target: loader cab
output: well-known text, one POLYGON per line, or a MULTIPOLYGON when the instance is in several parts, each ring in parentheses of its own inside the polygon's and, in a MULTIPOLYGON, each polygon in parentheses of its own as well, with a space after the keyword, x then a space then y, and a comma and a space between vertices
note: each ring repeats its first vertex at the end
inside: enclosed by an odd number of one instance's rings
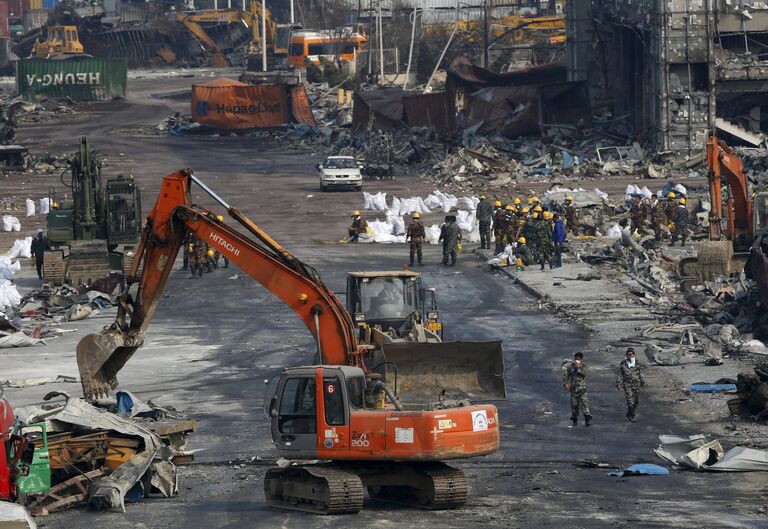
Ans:
POLYGON ((393 272, 352 272, 347 275, 347 309, 353 316, 356 324, 361 327, 380 326, 383 330, 400 328, 415 311, 429 330, 440 335, 442 331, 434 289, 423 289, 420 273, 407 271, 397 271, 393 272))
POLYGON ((125 244, 135 244, 140 236, 141 228, 141 203, 139 190, 132 176, 128 177, 118 176, 117 178, 108 180, 106 187, 106 201, 107 239, 110 246, 125 244))
POLYGON ((292 367, 284 370, 276 381, 274 393, 267 405, 266 411, 270 420, 272 440, 280 453, 295 458, 316 458, 318 449, 331 450, 347 450, 350 446, 349 428, 351 411, 365 409, 366 378, 361 368, 345 366, 292 367))

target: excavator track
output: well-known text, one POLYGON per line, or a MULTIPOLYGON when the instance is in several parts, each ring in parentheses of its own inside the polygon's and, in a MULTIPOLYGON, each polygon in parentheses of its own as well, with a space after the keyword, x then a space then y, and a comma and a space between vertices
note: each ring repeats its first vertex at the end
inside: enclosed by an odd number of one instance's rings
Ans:
POLYGON ((364 490, 360 477, 354 473, 336 469, 326 465, 305 465, 282 468, 272 468, 267 471, 264 482, 265 497, 270 505, 274 507, 321 514, 354 514, 362 509, 364 490))
POLYGON ((439 462, 417 464, 409 463, 401 463, 394 467, 383 481, 387 482, 402 481, 397 485, 370 485, 366 488, 371 499, 431 510, 444 510, 457 508, 463 506, 466 502, 468 491, 468 485, 465 475, 461 470, 439 462))
POLYGON ((77 287, 83 284, 90 284, 97 280, 109 275, 109 266, 108 251, 106 241, 98 240, 91 241, 78 241, 73 243, 70 247, 70 254, 68 259, 67 272, 71 286, 77 287))

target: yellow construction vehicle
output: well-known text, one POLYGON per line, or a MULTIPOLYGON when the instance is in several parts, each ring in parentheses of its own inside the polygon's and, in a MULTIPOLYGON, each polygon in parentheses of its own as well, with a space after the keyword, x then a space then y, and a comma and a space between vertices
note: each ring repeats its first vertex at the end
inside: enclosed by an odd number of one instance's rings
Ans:
MULTIPOLYGON (((508 16, 491 20, 489 36, 493 43, 501 43, 518 46, 525 45, 531 45, 543 42, 554 44, 564 43, 566 30, 564 17, 560 16, 535 17, 508 16)), ((482 32, 483 27, 482 22, 474 20, 461 20, 454 22, 433 24, 425 27, 427 34, 434 34, 453 31, 454 25, 458 24, 457 31, 466 42, 479 42, 483 41, 482 32)))
POLYGON ((33 48, 32 57, 42 59, 67 59, 85 56, 83 45, 79 42, 78 30, 76 26, 48 26, 45 41, 36 41, 33 48))
MULTIPOLYGON (((176 13, 176 20, 187 28, 210 58, 214 67, 224 67, 243 64, 252 56, 258 56, 261 52, 262 41, 261 28, 261 5, 257 2, 252 1, 247 3, 247 10, 233 9, 204 10, 176 13), (231 25, 240 26, 240 35, 231 25), (220 33, 223 38, 217 38, 220 33), (222 34, 221 28, 226 29, 222 34)), ((272 21, 269 9, 265 11, 266 25, 266 41, 267 53, 273 56, 287 56, 290 31, 296 27, 289 24, 279 24, 272 21)))

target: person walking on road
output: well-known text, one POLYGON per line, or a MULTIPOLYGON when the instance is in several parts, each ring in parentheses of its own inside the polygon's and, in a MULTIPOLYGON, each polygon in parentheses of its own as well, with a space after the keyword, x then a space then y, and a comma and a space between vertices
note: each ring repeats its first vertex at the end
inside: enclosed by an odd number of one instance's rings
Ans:
POLYGON ((443 257, 442 264, 445 266, 454 266, 457 261, 458 250, 461 237, 460 229, 456 223, 456 217, 452 215, 446 217, 446 221, 441 232, 440 238, 443 244, 443 257), (450 258, 450 265, 449 262, 449 256, 450 258))
POLYGON ((679 204, 675 216, 674 228, 671 241, 670 246, 674 246, 678 238, 681 238, 681 246, 685 246, 686 241, 688 234, 688 225, 690 217, 689 213, 686 207, 686 198, 680 198, 678 202, 679 204))
POLYGON ((414 266, 414 258, 417 257, 418 263, 419 266, 423 266, 422 257, 422 248, 423 242, 426 238, 426 234, 424 226, 420 220, 420 213, 414 212, 412 216, 413 220, 409 225, 407 229, 406 240, 410 245, 410 266, 414 266))
POLYGON ((589 402, 586 383, 587 370, 583 358, 583 353, 578 352, 574 354, 574 360, 568 365, 563 378, 563 385, 564 389, 570 392, 571 414, 571 420, 574 427, 578 424, 578 416, 581 409, 584 417, 585 426, 589 426, 592 418, 589 409, 589 402))
POLYGON ((641 388, 645 388, 645 383, 641 368, 635 357, 635 352, 633 348, 626 349, 626 357, 620 364, 617 377, 616 387, 619 391, 623 388, 627 404, 627 411, 626 418, 633 423, 636 419, 637 409, 639 401, 639 392, 641 388))
POLYGON ((566 230, 572 233, 574 237, 578 236, 578 210, 573 201, 573 196, 568 196, 565 201, 565 208, 566 230))
POLYGON ((491 225, 494 213, 494 207, 484 194, 481 198, 476 210, 476 214, 479 225, 480 240, 481 244, 481 249, 490 249, 491 225))
POLYGON ((31 254, 35 259, 36 270, 39 279, 43 280, 42 270, 44 261, 44 253, 51 250, 47 237, 44 234, 42 229, 38 229, 36 236, 31 243, 31 254))

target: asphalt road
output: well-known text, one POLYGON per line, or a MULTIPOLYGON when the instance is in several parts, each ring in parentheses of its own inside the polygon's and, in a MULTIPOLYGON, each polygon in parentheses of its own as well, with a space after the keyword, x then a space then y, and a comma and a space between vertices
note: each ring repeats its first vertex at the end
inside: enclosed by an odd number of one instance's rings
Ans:
MULTIPOLYGON (((284 366, 308 364, 315 348, 301 322, 265 290, 234 269, 217 271, 201 279, 187 279, 185 272, 174 272, 148 333, 146 344, 120 373, 121 386, 146 399, 174 407, 201 424, 188 446, 197 450, 196 463, 179 468, 180 496, 127 506, 127 513, 93 513, 78 508, 39 520, 40 526, 65 529, 92 526, 120 528, 351 527, 681 527, 767 527, 762 475, 699 474, 680 471, 661 477, 612 478, 602 469, 575 466, 582 459, 596 459, 621 467, 642 462, 659 462, 652 453, 660 433, 697 433, 699 425, 665 411, 670 400, 666 379, 651 374, 637 423, 626 423, 621 395, 613 387, 614 369, 620 359, 606 357, 599 340, 541 310, 521 290, 476 260, 469 245, 456 268, 440 268, 437 248, 426 249, 426 285, 436 288, 448 339, 504 340, 508 400, 497 403, 501 419, 502 449, 490 457, 458 462, 470 479, 469 503, 462 509, 444 512, 418 511, 368 501, 359 516, 324 517, 273 510, 264 503, 261 481, 265 468, 259 459, 274 457, 263 412, 263 380, 284 366), (569 428, 568 396, 560 387, 559 364, 577 350, 586 352, 594 426, 569 428)), ((134 174, 144 193, 146 211, 154 200, 162 175, 187 165, 301 258, 316 267, 332 289, 343 291, 346 271, 397 269, 405 262, 408 249, 401 245, 341 245, 332 243, 344 235, 350 210, 361 207, 360 193, 334 193, 320 196, 312 167, 324 153, 301 154, 246 138, 180 138, 127 136, 114 130, 153 125, 184 106, 176 101, 153 99, 151 94, 185 87, 190 79, 133 80, 130 101, 91 106, 88 117, 56 125, 40 124, 21 129, 19 139, 30 142, 34 152, 73 150, 79 134, 88 133, 93 145, 108 155, 110 171, 134 174)), ((77 324, 78 331, 46 346, 6 353, 2 378, 24 378, 42 370, 75 375, 74 347, 79 337, 110 322, 111 313, 77 324)), ((405 196, 431 191, 427 182, 411 176, 369 187, 405 196)), ((50 389, 64 389, 78 394, 79 385, 8 390, 7 395, 16 406, 35 403, 50 389)), ((27 269, 18 281, 23 288, 34 285, 27 269)), ((203 195, 195 195, 203 205, 215 205, 203 195)), ((0 190, 11 193, 13 183, 5 181, 0 190)), ((32 179, 45 190, 46 179, 32 179)))

